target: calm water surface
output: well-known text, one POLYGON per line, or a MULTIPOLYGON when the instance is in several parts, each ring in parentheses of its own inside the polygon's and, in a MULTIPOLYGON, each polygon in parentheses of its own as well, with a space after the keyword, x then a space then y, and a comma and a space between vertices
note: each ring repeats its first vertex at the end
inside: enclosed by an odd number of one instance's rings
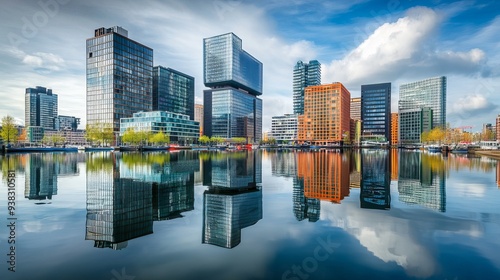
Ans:
POLYGON ((500 279, 500 164, 488 158, 380 150, 364 150, 360 152, 312 152, 270 151, 215 153, 189 151, 174 153, 113 153, 27 154, 0 157, 2 176, 0 187, 0 256, 0 279, 307 279, 500 279), (9 214, 8 170, 15 170, 15 210, 9 214), (9 255, 12 251, 8 240, 15 240, 15 272, 10 272, 9 255), (15 226, 12 231, 7 226, 13 222, 15 226))

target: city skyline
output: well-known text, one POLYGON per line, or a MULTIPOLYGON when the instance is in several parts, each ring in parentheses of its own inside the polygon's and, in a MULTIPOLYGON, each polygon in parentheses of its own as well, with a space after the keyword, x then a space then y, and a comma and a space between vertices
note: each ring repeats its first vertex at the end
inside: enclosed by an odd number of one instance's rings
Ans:
POLYGON ((495 52, 500 19, 497 15, 498 3, 431 1, 360 1, 337 3, 330 1, 313 4, 301 1, 199 1, 195 4, 178 1, 152 2, 147 6, 136 3, 116 4, 113 0, 100 4, 97 10, 97 1, 80 2, 63 0, 48 0, 36 2, 20 1, 4 5, 0 30, 3 37, 0 57, 2 62, 0 96, 4 101, 0 109, 0 115, 11 115, 22 121, 24 116, 23 93, 25 88, 39 85, 52 89, 59 94, 59 110, 61 115, 72 115, 82 118, 82 126, 86 124, 85 111, 85 39, 90 38, 93 29, 118 25, 129 30, 129 36, 155 50, 154 63, 173 68, 196 78, 195 92, 197 103, 201 103, 203 89, 203 63, 202 38, 233 32, 244 41, 244 48, 264 64, 263 104, 263 131, 270 131, 271 117, 293 112, 292 68, 299 60, 306 61, 314 59, 322 62, 322 83, 342 82, 355 98, 360 96, 360 84, 392 82, 391 112, 397 112, 400 84, 437 76, 447 76, 448 82, 447 120, 453 127, 472 125, 474 131, 479 131, 484 123, 493 123, 500 103, 495 94, 500 87, 499 71, 500 55, 495 52))

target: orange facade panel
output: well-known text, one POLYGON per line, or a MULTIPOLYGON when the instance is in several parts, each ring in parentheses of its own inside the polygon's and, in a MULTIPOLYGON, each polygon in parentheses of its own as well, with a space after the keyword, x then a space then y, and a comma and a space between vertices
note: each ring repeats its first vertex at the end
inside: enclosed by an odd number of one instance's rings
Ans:
POLYGON ((340 142, 350 131, 350 92, 340 83, 329 84, 306 87, 304 95, 304 114, 299 119, 299 126, 298 139, 300 143, 308 142, 312 144, 323 145, 340 142))
POLYGON ((391 146, 397 146, 399 142, 399 122, 398 113, 391 113, 391 146))

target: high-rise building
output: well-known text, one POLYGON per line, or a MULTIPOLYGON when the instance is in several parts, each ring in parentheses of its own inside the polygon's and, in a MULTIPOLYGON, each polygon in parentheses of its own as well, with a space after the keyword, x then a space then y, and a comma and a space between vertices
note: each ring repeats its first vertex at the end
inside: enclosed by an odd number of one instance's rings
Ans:
POLYGON ((304 98, 305 88, 309 86, 320 85, 321 83, 321 64, 316 60, 312 60, 307 63, 303 63, 302 61, 298 61, 294 67, 293 72, 293 106, 294 114, 299 114, 299 115, 304 113, 304 98))
POLYGON ((55 121, 57 117, 58 113, 58 95, 53 93, 51 89, 49 89, 42 87, 38 86, 35 88, 26 88, 25 97, 25 127, 31 127, 29 126, 40 127, 49 130, 53 130, 55 127, 55 121))
POLYGON ((203 106, 202 104, 195 104, 195 116, 194 120, 198 122, 199 122, 200 126, 200 136, 203 135, 203 109, 204 111, 203 106))
POLYGON ((432 109, 432 128, 437 127, 446 128, 446 96, 447 80, 445 76, 441 76, 410 83, 400 85, 398 111, 422 108, 426 107, 432 109))
POLYGON ((272 119, 271 134, 274 139, 279 143, 291 143, 297 140, 298 124, 298 114, 286 114, 281 116, 273 116, 272 119))
POLYGON ((153 60, 153 49, 128 38, 128 31, 120 27, 116 26, 109 28, 99 28, 95 30, 95 36, 86 40, 87 80, 87 124, 93 125, 98 123, 111 124, 115 132, 119 132, 120 118, 132 117, 133 113, 152 110, 153 60))
POLYGON ((397 113, 391 113, 391 134, 390 145, 393 146, 397 146, 399 142, 399 114, 397 113))
POLYGON ((301 144, 307 142, 314 145, 318 145, 339 144, 349 133, 350 129, 350 93, 342 84, 337 82, 337 83, 306 87, 305 91, 304 102, 304 114, 298 117, 299 123, 298 140, 301 144))
POLYGON ((430 131, 432 128, 432 109, 428 108, 415 108, 417 109, 402 110, 398 112, 399 120, 399 144, 417 144, 421 142, 421 134, 426 131, 430 131))
POLYGON ((60 130, 71 131, 77 131, 78 127, 80 123, 80 118, 77 118, 73 116, 68 116, 58 115, 55 121, 55 130, 62 131, 60 130))
POLYGON ((391 83, 382 83, 378 84, 361 85, 361 118, 363 122, 363 136, 368 137, 385 137, 385 141, 389 141, 391 138, 391 83))
POLYGON ((262 94, 262 63, 242 49, 242 40, 233 33, 228 33, 204 39, 204 84, 212 89, 204 90, 204 121, 203 126, 204 134, 210 137, 216 136, 228 139, 238 137, 246 138, 248 143, 260 142, 262 136, 262 101, 257 96, 262 94))
POLYGON ((153 111, 166 111, 189 116, 191 120, 194 120, 194 115, 195 81, 194 77, 188 75, 170 68, 166 68, 162 66, 155 66, 153 69, 153 111))
POLYGON ((496 140, 500 140, 500 113, 496 118, 496 140))
POLYGON ((361 115, 361 97, 357 97, 355 98, 351 98, 350 114, 350 118, 354 120, 362 120, 361 115))

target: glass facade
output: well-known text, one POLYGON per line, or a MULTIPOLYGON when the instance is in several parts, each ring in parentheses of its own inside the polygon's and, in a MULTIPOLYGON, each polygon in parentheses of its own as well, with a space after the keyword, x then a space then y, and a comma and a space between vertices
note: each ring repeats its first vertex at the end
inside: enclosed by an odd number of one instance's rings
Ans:
POLYGON ((227 88, 213 89, 204 91, 204 103, 209 104, 204 106, 204 132, 208 137, 217 136, 228 139, 229 138, 241 137, 246 138, 248 143, 255 143, 261 141, 262 129, 262 100, 243 91, 229 87, 227 88))
POLYGON ((34 126, 39 126, 45 129, 49 129, 50 130, 54 129, 55 123, 55 119, 57 118, 58 110, 58 95, 51 92, 53 90, 38 86, 35 88, 26 88, 25 95, 25 127, 34 126))
POLYGON ((128 38, 127 31, 119 27, 114 27, 106 29, 102 28, 95 30, 95 37, 86 40, 87 70, 87 124, 106 123, 112 123, 114 131, 119 131, 120 119, 130 117, 137 111, 152 111, 152 88, 153 50, 150 48, 128 38))
POLYGON ((61 115, 56 118, 55 123, 55 130, 66 130, 77 131, 78 126, 80 123, 80 118, 78 118, 71 116, 63 116, 61 115))
POLYGON ((437 127, 446 128, 446 97, 447 79, 445 76, 441 76, 401 85, 399 92, 399 102, 398 109, 399 111, 411 109, 427 107, 432 109, 433 113, 432 128, 437 127))
POLYGON ((153 69, 153 111, 166 111, 190 116, 190 120, 194 120, 194 116, 195 82, 194 77, 185 74, 170 68, 166 68, 161 66, 155 66, 153 69))
POLYGON ((228 33, 204 39, 204 82, 205 86, 213 88, 223 86, 231 86, 235 88, 240 88, 248 92, 253 95, 261 95, 263 84, 263 67, 262 63, 242 49, 242 40, 233 33, 228 33))
POLYGON ((120 136, 122 136, 128 128, 132 128, 136 131, 150 131, 154 133, 161 132, 170 135, 170 142, 189 143, 193 143, 199 136, 199 123, 190 119, 189 116, 185 115, 162 111, 154 111, 150 112, 144 112, 134 113, 132 118, 122 118, 120 121, 120 136))
POLYGON ((373 150, 361 149, 361 161, 360 204, 361 208, 376 209, 386 210, 390 208, 391 197, 390 195, 391 173, 391 163, 388 150, 373 150))
POLYGON ((399 112, 399 144, 419 144, 421 141, 421 134, 425 131, 430 131, 432 128, 432 110, 429 108, 416 108, 418 109, 403 110, 399 112))
POLYGON ((363 135, 378 136, 386 137, 384 141, 389 141, 391 138, 391 83, 383 83, 379 84, 361 85, 361 115, 363 135))
POLYGON ((298 61, 294 67, 293 72, 293 109, 294 114, 304 114, 304 91, 306 87, 321 84, 321 64, 316 60, 311 60, 308 64, 301 61, 298 61))
POLYGON ((279 143, 291 143, 297 139, 298 135, 297 136, 298 130, 298 114, 286 114, 282 116, 276 116, 272 117, 272 121, 271 136, 279 143))

